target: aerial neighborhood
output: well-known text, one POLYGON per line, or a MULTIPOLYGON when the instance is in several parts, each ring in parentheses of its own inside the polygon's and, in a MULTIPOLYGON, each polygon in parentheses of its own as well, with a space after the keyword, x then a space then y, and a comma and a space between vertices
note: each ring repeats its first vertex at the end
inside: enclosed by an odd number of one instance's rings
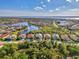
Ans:
POLYGON ((67 41, 79 41, 79 35, 76 33, 79 33, 75 31, 78 30, 78 26, 79 28, 78 23, 77 25, 75 21, 74 23, 72 19, 71 21, 69 20, 70 21, 66 20, 68 21, 56 20, 58 21, 52 20, 51 22, 49 21, 48 23, 48 20, 40 20, 34 19, 36 20, 32 19, 31 20, 29 19, 22 19, 16 18, 12 19, 14 18, 8 19, 7 20, 7 21, 3 19, 6 19, 4 18, 1 19, 4 20, 4 24, 3 21, 0 26, 0 40, 5 41, 16 41, 21 40, 34 41, 35 40, 36 41, 49 40, 53 39, 52 40, 67 41), (10 25, 11 20, 12 22, 10 25))
MULTIPOLYGON (((0 47, 2 49, 1 51, 1 54, 3 54, 2 56, 3 58, 6 58, 6 57, 4 57, 6 54, 4 55, 4 52, 2 50, 5 49, 4 51, 6 51, 6 53, 9 53, 5 50, 10 48, 10 49, 15 49, 15 51, 17 51, 17 53, 22 52, 24 51, 24 53, 26 52, 26 54, 23 54, 21 56, 23 55, 24 56, 25 55, 25 56, 28 55, 28 57, 27 58, 31 58, 32 57, 33 58, 33 56, 32 55, 30 55, 30 53, 35 53, 35 54, 37 57, 34 57, 38 59, 39 58, 40 59, 40 58, 46 58, 49 59, 52 58, 53 55, 53 58, 60 58, 60 59, 65 59, 65 58, 75 58, 77 52, 77 54, 79 53, 78 47, 79 47, 79 43, 78 42, 79 42, 79 24, 78 24, 79 20, 74 21, 73 19, 72 20, 67 20, 65 19, 65 20, 61 19, 59 20, 59 19, 50 19, 50 18, 47 18, 45 19, 45 18, 19 18, 17 17, 17 18, 6 18, 4 17, 4 18, 0 18, 0 21, 1 23, 0 23, 0 47), (41 52, 40 52, 41 50, 44 49, 44 51, 42 51, 43 53, 46 53, 45 55, 46 57, 44 57, 44 54, 43 57, 40 57, 38 55, 42 56, 42 54, 40 55, 41 52), (49 57, 47 57, 48 54, 46 52, 49 52, 50 54, 49 54, 49 57), (53 53, 56 53, 56 55, 55 56, 57 57, 54 57, 53 53), (14 47, 18 47, 18 52, 17 49, 15 49, 14 47), (8 48, 5 48, 5 46, 8 48), (50 53, 51 50, 52 52, 50 53), (35 49, 37 49, 36 51, 35 49), (58 56, 56 56, 57 54, 58 56), (34 51, 34 52, 31 52, 34 51), (46 51, 46 52, 43 52, 46 51), (39 53, 36 53, 39 52, 39 53), (49 21, 49 20, 51 20, 49 21), (13 47, 13 46, 15 46, 13 47), (62 51, 64 51, 62 52, 62 51), (39 54, 37 55, 37 54, 39 54), (73 54, 75 54, 73 55, 73 54), (69 55, 67 56, 67 55, 69 55), (30 57, 30 56, 32 56, 30 57), (10 46, 9 45, 10 45, 10 46), (25 49, 26 49, 26 50, 25 49), (33 49, 34 49, 34 50, 33 49), (62 50, 63 49, 63 50, 62 50), (52 50, 53 50, 53 51, 52 50), (30 52, 29 52, 30 51, 30 52), (37 52, 36 52, 37 51, 37 52), (73 52, 74 51, 74 52, 73 52), (29 54, 28 54, 29 53, 29 54), (52 54, 52 55, 51 54, 52 54), (37 58, 38 57, 38 58, 37 58)), ((10 50, 8 50, 10 53, 12 53, 11 58, 13 54, 15 56, 12 52, 12 51, 14 51, 14 50, 11 51, 11 52, 10 52, 10 50)), ((26 57, 22 57, 22 58, 26 58, 26 57)), ((9 55, 8 57, 10 57, 9 55)), ((16 58, 18 58, 18 56, 16 58)), ((15 57, 14 58, 15 59, 15 57)), ((15 53, 15 52, 14 52, 15 53)), ((7 54, 8 55, 8 54, 7 54)))

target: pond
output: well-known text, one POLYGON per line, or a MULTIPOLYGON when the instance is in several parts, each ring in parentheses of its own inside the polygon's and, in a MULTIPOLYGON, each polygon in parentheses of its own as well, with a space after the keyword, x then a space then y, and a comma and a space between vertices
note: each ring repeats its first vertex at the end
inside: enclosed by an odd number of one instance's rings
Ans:
POLYGON ((30 24, 27 22, 18 22, 20 23, 10 24, 4 25, 0 25, 1 26, 27 26, 28 27, 28 31, 26 28, 25 30, 20 33, 22 34, 26 34, 31 31, 36 30, 40 29, 39 28, 38 26, 33 26, 35 25, 30 24))
POLYGON ((22 34, 26 34, 31 31, 40 29, 37 27, 39 26, 36 26, 32 25, 27 22, 19 22, 21 23, 12 24, 8 26, 27 26, 28 27, 28 31, 27 29, 21 32, 22 34))

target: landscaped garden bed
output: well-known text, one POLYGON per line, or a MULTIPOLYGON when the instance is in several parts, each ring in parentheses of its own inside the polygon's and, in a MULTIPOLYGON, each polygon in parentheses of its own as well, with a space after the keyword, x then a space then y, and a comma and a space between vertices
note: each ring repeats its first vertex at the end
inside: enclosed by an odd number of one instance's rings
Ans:
POLYGON ((46 41, 36 42, 26 42, 28 41, 22 42, 20 44, 20 42, 16 44, 17 43, 10 43, 12 44, 6 43, 5 43, 3 47, 0 48, 0 59, 55 59, 62 58, 60 59, 70 57, 72 58, 76 56, 79 56, 79 46, 77 45, 73 45, 65 44, 64 42, 60 43, 56 43, 58 42, 56 41, 57 42, 51 41, 44 40, 46 41))

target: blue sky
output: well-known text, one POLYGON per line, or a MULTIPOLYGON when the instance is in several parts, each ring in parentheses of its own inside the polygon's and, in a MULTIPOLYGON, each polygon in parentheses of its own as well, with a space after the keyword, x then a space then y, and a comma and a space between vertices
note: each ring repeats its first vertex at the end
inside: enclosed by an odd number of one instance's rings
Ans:
POLYGON ((62 15, 69 16, 78 16, 79 14, 79 0, 0 0, 0 16, 64 16, 62 15))

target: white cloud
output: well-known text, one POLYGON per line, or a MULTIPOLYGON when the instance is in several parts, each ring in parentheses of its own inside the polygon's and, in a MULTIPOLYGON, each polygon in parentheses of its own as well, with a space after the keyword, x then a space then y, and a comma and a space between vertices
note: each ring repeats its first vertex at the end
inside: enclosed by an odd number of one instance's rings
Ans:
POLYGON ((44 2, 42 1, 39 3, 44 4, 44 2))
POLYGON ((57 11, 61 9, 57 8, 55 10, 57 11))
POLYGON ((49 2, 51 2, 51 0, 46 0, 49 2))
POLYGON ((49 10, 49 12, 53 12, 55 10, 49 10))
POLYGON ((41 3, 41 6, 45 8, 46 6, 43 1, 39 2, 41 3))
POLYGON ((40 16, 47 15, 47 14, 42 12, 32 11, 20 10, 0 10, 0 16, 40 16))
POLYGON ((57 11, 49 10, 51 12, 43 12, 45 11, 41 12, 33 11, 19 10, 0 10, 0 16, 79 16, 79 9, 68 9, 70 10, 66 10, 62 11, 62 10, 57 11))
POLYGON ((57 13, 56 15, 58 16, 62 15, 60 16, 79 16, 79 9, 70 9, 68 10, 62 11, 57 13))
POLYGON ((76 2, 79 2, 79 0, 76 0, 76 2))
POLYGON ((67 7, 63 5, 61 8, 65 8, 67 7))
POLYGON ((43 7, 40 7, 38 6, 33 9, 37 11, 43 10, 43 7))
POLYGON ((42 7, 46 7, 46 5, 42 5, 42 7))
POLYGON ((75 2, 79 2, 79 0, 65 0, 70 3, 75 2))
POLYGON ((55 11, 64 10, 66 9, 66 6, 62 5, 64 6, 57 7, 55 10, 55 11))
POLYGON ((65 0, 70 3, 73 1, 71 0, 65 0))

